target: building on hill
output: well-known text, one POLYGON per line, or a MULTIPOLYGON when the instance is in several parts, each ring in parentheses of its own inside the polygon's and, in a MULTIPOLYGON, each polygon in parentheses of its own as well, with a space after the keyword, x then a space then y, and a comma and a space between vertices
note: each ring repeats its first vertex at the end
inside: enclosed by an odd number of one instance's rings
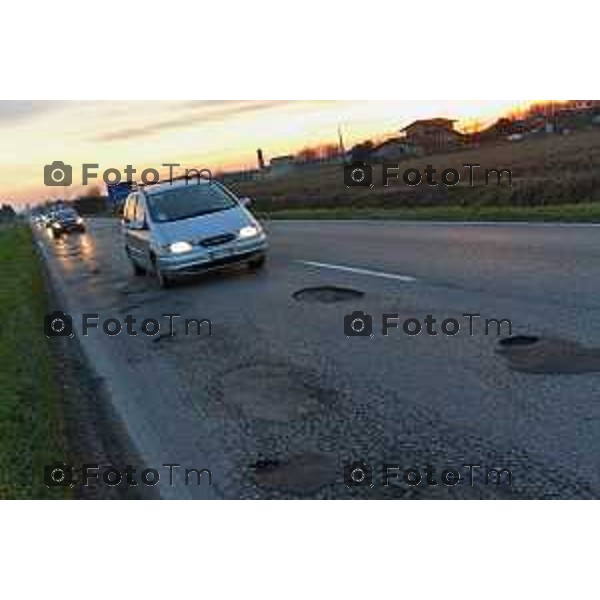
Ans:
POLYGON ((228 171, 215 175, 215 179, 222 181, 226 185, 233 183, 248 181, 253 181, 261 179, 267 169, 263 168, 264 169, 249 169, 234 171, 228 171))
POLYGON ((418 154, 418 150, 414 143, 402 137, 393 138, 373 147, 370 151, 370 158, 376 160, 397 160, 418 154))
POLYGON ((600 100, 573 100, 569 102, 571 102, 575 110, 596 110, 600 108, 600 100))
POLYGON ((296 160, 293 155, 284 155, 271 158, 270 163, 270 174, 276 176, 289 173, 295 166, 296 160))
POLYGON ((513 136, 522 136, 528 133, 530 129, 526 120, 518 119, 501 118, 487 128, 472 135, 472 141, 475 143, 495 142, 508 139, 513 136))
POLYGON ((415 121, 401 130, 405 140, 419 150, 427 154, 437 152, 441 152, 451 150, 461 146, 465 143, 467 137, 454 129, 455 120, 443 118, 434 118, 415 121))

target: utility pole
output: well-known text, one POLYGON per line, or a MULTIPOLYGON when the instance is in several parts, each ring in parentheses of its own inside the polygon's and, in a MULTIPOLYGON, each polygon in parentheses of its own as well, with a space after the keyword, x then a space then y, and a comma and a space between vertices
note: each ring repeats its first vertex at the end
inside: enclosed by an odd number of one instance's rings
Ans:
POLYGON ((339 150, 342 157, 342 161, 345 165, 346 160, 346 156, 342 133, 341 125, 338 125, 339 150))

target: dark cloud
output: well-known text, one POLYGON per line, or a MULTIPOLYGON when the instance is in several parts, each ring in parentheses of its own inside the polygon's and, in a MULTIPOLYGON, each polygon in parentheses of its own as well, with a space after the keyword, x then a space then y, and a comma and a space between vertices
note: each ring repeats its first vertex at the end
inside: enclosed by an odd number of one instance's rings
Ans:
POLYGON ((126 128, 106 132, 94 137, 92 141, 117 141, 147 136, 170 129, 184 128, 196 123, 211 122, 222 120, 229 117, 252 112, 258 112, 285 105, 294 101, 183 101, 182 106, 184 110, 181 116, 152 123, 145 126, 126 128))

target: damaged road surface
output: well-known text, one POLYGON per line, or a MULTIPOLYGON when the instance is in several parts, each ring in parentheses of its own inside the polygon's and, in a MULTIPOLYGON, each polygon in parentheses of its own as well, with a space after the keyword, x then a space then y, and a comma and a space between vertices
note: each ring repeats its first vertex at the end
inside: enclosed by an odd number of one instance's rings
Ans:
POLYGON ((242 267, 195 277, 161 291, 151 277, 133 276, 124 252, 117 220, 90 219, 88 233, 53 240, 36 233, 63 311, 72 318, 73 331, 102 386, 118 427, 126 431, 137 459, 137 478, 146 469, 158 471, 160 481, 147 480, 155 495, 164 498, 545 498, 600 497, 600 373, 597 368, 600 343, 600 249, 595 228, 512 225, 417 224, 394 222, 270 222, 271 251, 267 268, 257 273, 242 267), (436 335, 424 323, 418 336, 404 330, 403 323, 427 322, 428 314, 435 320, 436 335), (510 320, 488 334, 481 325, 485 319, 510 320), (471 336, 464 314, 481 315, 471 336), (442 333, 442 323, 460 322, 460 332, 442 333), (384 315, 394 315, 395 327, 382 327, 384 315), (425 479, 427 465, 434 469, 435 486, 425 479), (471 482, 468 472, 486 474, 471 482), (458 482, 447 473, 460 471, 458 482))

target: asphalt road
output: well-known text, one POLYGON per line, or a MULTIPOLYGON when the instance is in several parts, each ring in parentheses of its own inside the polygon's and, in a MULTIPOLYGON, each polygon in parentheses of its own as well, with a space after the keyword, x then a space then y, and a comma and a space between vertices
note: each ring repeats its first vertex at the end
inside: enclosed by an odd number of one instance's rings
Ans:
MULTIPOLYGON (((80 330, 82 312, 123 320, 128 313, 137 319, 137 332, 143 319, 156 318, 162 325, 161 336, 107 336, 97 329, 82 339, 84 349, 109 387, 115 407, 147 467, 175 463, 173 485, 168 485, 168 469, 161 469, 160 493, 163 497, 234 498, 300 497, 323 498, 421 498, 600 497, 600 376, 590 355, 585 368, 577 369, 580 352, 554 356, 569 340, 592 348, 600 345, 600 229, 590 226, 496 225, 381 222, 270 222, 271 251, 267 269, 255 274, 241 268, 195 278, 161 291, 152 279, 134 277, 125 256, 117 222, 91 219, 88 233, 56 241, 41 237, 52 273, 66 296, 64 311, 73 314, 76 330, 80 330), (534 335, 550 341, 549 350, 532 359, 542 372, 527 372, 500 353, 495 326, 485 335, 484 319, 511 319, 513 335, 534 335), (438 335, 408 336, 399 327, 381 335, 382 313, 399 313, 399 319, 435 317, 438 335), (373 316, 373 337, 347 337, 344 333, 344 316, 358 309, 373 316), (372 486, 346 487, 343 466, 361 459, 373 468, 372 486), (294 296, 301 289, 333 285, 364 294, 336 299, 330 291, 294 296), (185 319, 211 319, 211 336, 205 326, 199 335, 183 335, 185 319), (213 486, 191 475, 190 485, 183 485, 184 468, 211 469, 213 486), (381 472, 385 463, 399 465, 399 479, 384 487, 381 472), (424 480, 415 487, 402 482, 403 470, 417 466, 424 480), (440 323, 446 318, 456 318, 462 327, 454 337, 441 334, 440 323), (511 470, 512 487, 505 474, 497 487, 493 473, 485 484, 486 468, 511 470), (462 478, 456 486, 441 482, 444 469, 457 469, 462 478), (169 337, 166 313, 177 313, 175 337, 169 337), (425 464, 434 466, 436 486, 425 483, 425 464), (472 337, 464 313, 476 313, 472 337)), ((502 325, 501 339, 508 336, 508 325, 502 325)))

